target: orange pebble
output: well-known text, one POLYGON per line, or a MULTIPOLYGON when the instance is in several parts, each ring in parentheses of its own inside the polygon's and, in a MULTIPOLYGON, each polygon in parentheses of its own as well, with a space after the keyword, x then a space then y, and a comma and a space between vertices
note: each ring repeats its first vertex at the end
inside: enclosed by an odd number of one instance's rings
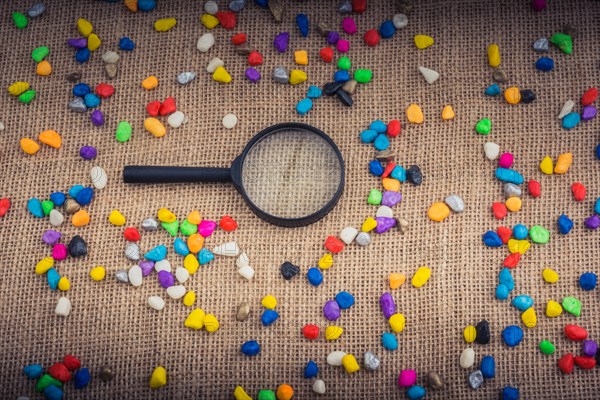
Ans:
POLYGON ((204 237, 197 233, 190 235, 187 241, 188 249, 189 247, 190 252, 194 253, 198 253, 202 248, 204 244, 204 237))
POLYGON ((402 285, 406 280, 406 276, 404 274, 398 273, 391 273, 389 276, 389 284, 391 289, 396 289, 402 285))
POLYGON ((291 400, 294 394, 293 388, 290 385, 286 384, 281 384, 278 388, 276 392, 276 396, 278 400, 291 400))
POLYGON ((49 62, 45 60, 44 60, 37 64, 36 71, 36 73, 40 76, 47 76, 51 74, 52 72, 52 68, 49 62))
POLYGON ((508 198, 505 203, 507 209, 511 211, 512 212, 517 212, 521 209, 522 203, 521 199, 518 197, 514 196, 508 198))
POLYGON ((145 89, 150 90, 156 88, 158 85, 158 79, 154 76, 149 76, 149 77, 143 80, 141 84, 145 89))
POLYGON ((52 130, 46 130, 39 134, 38 140, 43 143, 54 148, 60 148, 62 143, 62 140, 60 135, 56 131, 52 130))
POLYGON ((187 219, 189 223, 196 225, 200 224, 201 220, 202 220, 200 212, 198 210, 194 210, 188 215, 187 219))
POLYGON ((388 191, 392 191, 399 192, 400 188, 400 181, 397 180, 392 178, 383 178, 382 181, 383 187, 388 191))
POLYGON ((85 210, 79 210, 79 211, 75 213, 72 217, 72 224, 77 227, 79 227, 87 225, 90 221, 90 217, 87 211, 85 210))
POLYGON ((20 141, 20 145, 23 151, 28 154, 32 155, 36 153, 39 149, 40 147, 36 142, 31 139, 27 138, 22 138, 20 141))
POLYGON ((138 0, 124 0, 125 6, 132 12, 137 12, 138 10, 138 0))

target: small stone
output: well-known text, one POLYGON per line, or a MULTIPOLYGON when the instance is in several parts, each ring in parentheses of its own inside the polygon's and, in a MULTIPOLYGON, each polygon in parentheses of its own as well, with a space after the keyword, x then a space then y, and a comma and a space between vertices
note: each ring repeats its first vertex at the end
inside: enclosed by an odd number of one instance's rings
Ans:
POLYGON ((474 363, 475 359, 475 353, 473 349, 471 348, 467 348, 462 351, 459 361, 461 367, 465 369, 468 369, 472 367, 474 363))
POLYGON ((439 77, 439 73, 437 71, 424 67, 417 67, 427 82, 430 84, 434 83, 439 77))
POLYGON ((483 383, 483 376, 481 371, 477 370, 469 374, 469 385, 470 385, 472 389, 478 389, 483 383))
POLYGON ((110 79, 114 78, 117 74, 118 70, 118 68, 116 64, 106 64, 105 67, 105 72, 108 78, 110 79))
POLYGON ((341 88, 341 90, 343 90, 350 94, 353 94, 355 91, 358 83, 356 80, 352 79, 351 79, 347 81, 346 81, 341 88))
POLYGON ((234 0, 229 3, 229 9, 232 11, 237 13, 238 12, 242 11, 246 6, 246 0, 234 0))
POLYGON ((227 129, 233 129, 236 125, 238 121, 238 119, 236 115, 231 113, 224 115, 222 122, 223 126, 227 129))
POLYGON ((407 26, 408 22, 408 20, 407 15, 399 13, 401 14, 396 14, 394 15, 392 20, 394 25, 396 29, 401 29, 407 26))
POLYGON ((488 321, 484 320, 481 320, 476 326, 476 332, 477 330, 476 338, 476 342, 480 344, 488 344, 490 340, 490 334, 489 325, 488 321))
POLYGON ((87 255, 88 251, 86 242, 84 240, 81 236, 75 235, 68 244, 68 248, 70 256, 75 258, 87 255))
POLYGON ((28 9, 27 14, 30 18, 35 18, 39 16, 45 12, 46 7, 44 3, 36 3, 28 9))
POLYGON ((329 26, 329 25, 324 22, 319 22, 317 26, 317 32, 323 37, 327 37, 327 36, 332 30, 329 26))
POLYGON ((484 150, 486 157, 490 160, 494 160, 498 157, 500 150, 499 146, 495 143, 491 142, 488 142, 484 144, 484 150))
POLYGON ((317 380, 315 380, 312 386, 313 391, 318 394, 325 394, 326 392, 326 386, 323 380, 319 379, 317 380))
POLYGON ((209 63, 206 68, 207 72, 212 73, 214 73, 217 68, 222 67, 224 66, 224 62, 221 59, 217 58, 213 58, 209 63))
POLYGON ((435 372, 432 371, 427 374, 429 386, 436 390, 441 389, 444 387, 444 382, 442 378, 435 372))
POLYGON ((142 223, 142 229, 145 231, 156 231, 158 228, 159 223, 156 219, 152 218, 146 218, 142 223))
POLYGON ((503 70, 497 69, 493 71, 492 76, 493 80, 499 83, 506 83, 508 80, 508 78, 506 74, 503 70))
POLYGON ((79 97, 76 98, 69 102, 69 108, 74 112, 80 113, 84 113, 87 111, 87 107, 83 99, 79 97))
POLYGON ((169 116, 167 121, 170 127, 176 128, 180 127, 183 123, 185 116, 182 111, 177 111, 175 112, 169 116))
POLYGON ((283 66, 278 66, 273 69, 272 78, 274 82, 287 84, 289 81, 289 77, 290 79, 289 73, 286 68, 282 67, 283 66))
POLYGON ((508 182, 504 184, 503 189, 504 194, 506 198, 515 197, 521 197, 522 193, 520 186, 508 182))
POLYGON ((547 38, 543 37, 544 38, 537 39, 533 44, 533 49, 538 52, 543 53, 547 53, 549 50, 549 42, 547 38))
POLYGON ((200 37, 197 43, 197 48, 199 51, 204 53, 209 51, 212 46, 214 45, 215 41, 214 35, 211 33, 206 33, 200 37))
POLYGON ((65 297, 61 297, 59 300, 55 309, 55 314, 61 316, 68 317, 71 311, 71 303, 69 299, 65 297))
POLYGON ((280 270, 281 273, 284 279, 289 280, 290 280, 300 272, 300 268, 287 261, 281 265, 280 270))
POLYGON ((573 45, 571 36, 563 33, 556 33, 550 38, 550 42, 553 44, 566 54, 571 54, 573 49, 573 45))
POLYGON ((577 298, 570 296, 563 298, 562 305, 563 309, 573 315, 577 317, 581 317, 581 303, 577 298))
POLYGON ((346 227, 345 229, 344 227, 340 233, 340 238, 347 244, 351 244, 354 240, 358 234, 358 230, 356 228, 352 227, 346 227))
POLYGON ((98 374, 101 380, 105 382, 111 381, 114 377, 114 373, 110 367, 106 366, 102 366, 98 374))
POLYGON ((152 308, 160 312, 163 308, 164 310, 165 302, 160 296, 150 296, 148 299, 148 305, 152 308))
POLYGON ((361 246, 366 246, 370 244, 371 238, 370 234, 366 232, 359 232, 355 239, 356 243, 361 246))
POLYGON ((597 113, 597 109, 593 106, 590 105, 582 107, 581 118, 584 121, 588 121, 596 117, 597 113))
POLYGON ((365 352, 364 356, 364 360, 365 368, 368 370, 374 371, 374 370, 378 369, 380 365, 380 361, 374 353, 370 352, 365 352))
POLYGON ((419 185, 422 183, 423 179, 421 171, 419 167, 415 165, 412 165, 406 172, 407 176, 407 180, 411 183, 415 185, 419 185))
POLYGON ((176 79, 178 83, 182 85, 186 85, 193 81, 196 77, 196 73, 194 72, 189 71, 187 72, 183 72, 178 75, 176 79))
POLYGON ((120 270, 115 272, 115 277, 118 282, 125 283, 129 283, 128 271, 124 270, 120 270))
POLYGON ((338 12, 342 14, 347 14, 352 12, 352 4, 350 0, 342 0, 338 8, 338 12))
POLYGON ((248 317, 250 312, 250 307, 249 303, 243 302, 238 305, 238 306, 236 314, 236 320, 241 322, 247 320, 248 317))
POLYGON ((268 3, 269 10, 270 10, 276 22, 281 22, 282 20, 283 13, 284 9, 282 4, 277 0, 269 0, 268 3))
POLYGON ((520 91, 521 98, 521 102, 525 104, 533 103, 532 102, 536 100, 536 95, 534 91, 529 89, 525 89, 520 91))
POLYGON ((353 102, 353 100, 349 93, 342 89, 339 89, 336 93, 337 98, 338 98, 343 105, 348 106, 352 106, 353 102))
POLYGON ((445 203, 453 210, 451 211, 457 212, 459 213, 463 211, 465 206, 462 198, 455 194, 453 194, 445 198, 445 203))
POLYGON ((492 123, 490 119, 489 118, 485 118, 480 120, 477 122, 475 129, 479 134, 484 135, 488 135, 490 132, 492 128, 492 123))

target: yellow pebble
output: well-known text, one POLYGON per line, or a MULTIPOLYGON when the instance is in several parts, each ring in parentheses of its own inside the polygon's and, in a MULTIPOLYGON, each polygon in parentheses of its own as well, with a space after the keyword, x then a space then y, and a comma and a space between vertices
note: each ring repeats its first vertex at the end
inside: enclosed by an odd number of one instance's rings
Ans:
POLYGON ((164 125, 163 125, 161 121, 153 117, 148 117, 144 122, 144 128, 153 135, 158 138, 162 137, 167 134, 166 133, 166 129, 164 125))
POLYGON ((72 217, 72 224, 77 227, 85 226, 85 225, 89 224, 90 220, 90 216, 86 210, 78 210, 72 217))
POLYGON ((351 374, 359 370, 360 368, 355 358, 352 354, 346 354, 342 359, 342 364, 348 374, 351 374))
POLYGON ((267 309, 274 310, 277 305, 277 301, 275 297, 271 295, 268 295, 264 297, 261 302, 262 306, 267 309))
POLYGON ((308 65, 308 55, 306 50, 297 50, 299 51, 295 51, 294 55, 296 64, 303 65, 308 65))
POLYGON ((23 151, 28 154, 32 155, 38 152, 40 147, 39 144, 31 139, 27 138, 22 138, 20 141, 20 145, 23 151))
POLYGON ((406 276, 404 274, 400 273, 391 273, 389 276, 389 284, 391 289, 396 289, 400 287, 406 280, 406 276))
POLYGON ((152 373, 150 380, 149 385, 151 389, 156 389, 166 385, 167 381, 167 377, 165 368, 160 366, 156 367, 152 373))
POLYGON ((197 210, 193 210, 187 217, 188 222, 195 225, 199 225, 202 220, 200 212, 197 210))
POLYGON ((204 325, 204 329, 205 328, 207 332, 212 333, 216 332, 219 329, 220 325, 217 319, 214 315, 210 314, 206 314, 203 321, 204 325))
POLYGON ((126 219, 119 211, 115 209, 110 213, 109 218, 108 217, 110 223, 115 226, 122 226, 126 223, 126 219))
POLYGON ((62 144, 62 140, 60 134, 57 132, 53 130, 47 130, 42 132, 41 132, 39 136, 38 135, 38 140, 43 143, 54 148, 60 148, 62 144))
POLYGON ((20 81, 12 84, 8 87, 8 92, 13 96, 18 96, 28 90, 30 86, 29 83, 20 81))
POLYGON ((563 311, 562 305, 557 302, 552 300, 547 301, 546 314, 549 317, 557 317, 561 315, 563 311))
POLYGON ((237 386, 235 389, 233 394, 236 400, 252 400, 252 399, 245 391, 241 386, 237 386))
POLYGON ((326 340, 331 341, 336 340, 341 336, 343 332, 343 328, 342 328, 338 326, 328 326, 326 329, 325 334, 326 340))
POLYGON ((223 66, 219 66, 214 72, 212 77, 216 82, 230 83, 232 79, 231 76, 223 66))
POLYGON ((104 279, 106 274, 105 268, 101 266, 97 266, 90 271, 90 277, 95 281, 100 281, 104 279))
POLYGON ((400 313, 396 313, 391 316, 389 320, 389 324, 391 328, 395 333, 399 333, 402 332, 405 327, 405 317, 400 313))
POLYGON ((488 61, 490 66, 495 68, 499 66, 501 61, 501 58, 498 45, 496 44, 491 44, 490 46, 489 44, 487 51, 488 57, 488 61))
POLYGON ((419 288, 423 286, 429 279, 431 275, 431 270, 426 266, 422 266, 424 267, 420 267, 414 275, 412 279, 412 285, 417 288, 419 288))
POLYGON ((206 13, 200 17, 200 19, 202 24, 208 29, 212 29, 219 25, 219 21, 218 18, 213 15, 206 13))
POLYGON ((417 35, 414 37, 414 41, 417 48, 421 49, 425 49, 429 47, 434 44, 434 40, 432 37, 425 35, 417 35))
POLYGON ((196 308, 189 314, 184 323, 185 326, 192 329, 197 330, 198 330, 202 329, 204 321, 205 315, 204 311, 200 308, 196 308))
POLYGON ((150 76, 145 79, 141 82, 142 87, 148 90, 151 90, 157 87, 158 85, 158 80, 156 76, 150 76))
POLYGON ((421 124, 424 120, 424 116, 422 110, 419 105, 412 103, 414 104, 410 104, 406 111, 406 115, 409 122, 417 124, 421 124))
POLYGON ((474 326, 470 325, 465 328, 464 327, 463 334, 464 340, 468 343, 472 343, 475 341, 476 337, 476 329, 474 326))
POLYGON ((92 32, 93 31, 93 27, 91 23, 87 20, 80 17, 77 21, 77 26, 78 30, 83 36, 87 38, 92 32))
POLYGON ((382 180, 382 184, 385 190, 390 191, 399 192, 400 190, 400 181, 397 180, 392 178, 383 178, 382 180))
POLYGON ((327 253, 322 256, 318 263, 319 268, 324 269, 324 270, 330 268, 333 264, 333 258, 331 254, 327 253))
POLYGON ((177 219, 176 215, 169 210, 165 208, 161 208, 160 210, 159 208, 157 215, 160 222, 164 222, 169 223, 173 222, 177 219))
POLYGON ((441 116, 442 120, 450 120, 455 118, 455 113, 451 105, 447 105, 443 108, 441 116))
POLYGON ((554 173, 559 174, 565 174, 568 170, 573 160, 572 153, 566 153, 559 155, 556 165, 554 169, 554 173))
POLYGON ((371 217, 368 217, 363 223, 361 229, 364 232, 369 232, 376 228, 377 224, 376 220, 371 217))
POLYGON ((189 236, 187 242, 188 247, 191 253, 198 253, 202 248, 204 244, 204 237, 197 233, 196 233, 189 236))
POLYGON ((505 202, 505 204, 508 210, 512 212, 518 212, 521 208, 522 204, 522 200, 518 197, 514 196, 508 198, 505 202))
POLYGON ((510 253, 514 253, 519 252, 517 253, 524 254, 530 247, 530 242, 526 240, 523 240, 509 239, 508 244, 508 248, 510 253))
POLYGON ((51 64, 46 60, 44 60, 37 64, 36 70, 36 74, 40 76, 48 76, 52 73, 52 69, 51 64))
POLYGON ((138 10, 137 0, 124 0, 124 3, 128 9, 132 12, 137 12, 138 10))
POLYGON ((449 216, 450 212, 449 207, 445 203, 441 202, 437 202, 432 205, 428 211, 428 217, 432 220, 438 222, 442 221, 449 216))
POLYGON ((199 262, 196 257, 192 254, 190 253, 185 257, 184 262, 184 268, 192 275, 198 270, 199 266, 199 262))
POLYGON ((54 266, 54 259, 51 257, 46 257, 38 262, 35 268, 35 270, 36 274, 40 274, 40 275, 45 273, 51 268, 54 266))
POLYGON ((522 313, 521 317, 523 322, 526 327, 531 328, 535 327, 537 323, 537 319, 535 311, 532 306, 526 310, 526 311, 522 313))
POLYGON ((518 87, 511 87, 507 89, 506 89, 504 93, 505 100, 510 104, 511 104, 515 105, 519 103, 521 99, 521 95, 518 87))
POLYGON ((549 283, 555 283, 559 280, 559 276, 558 273, 551 269, 547 268, 542 271, 542 275, 544 280, 549 283))
POLYGON ((289 83, 293 85, 299 84, 306 81, 307 79, 307 75, 304 71, 298 70, 292 70, 290 73, 289 83))
POLYGON ((66 277, 61 277, 59 280, 58 285, 58 289, 62 291, 68 291, 70 288, 70 282, 68 278, 66 277))
POLYGON ((99 37, 94 33, 91 33, 88 38, 88 42, 87 46, 90 51, 92 52, 99 48, 102 42, 101 41, 99 37))
POLYGON ((195 292, 191 290, 187 292, 183 299, 184 306, 185 305, 189 307, 191 306, 195 303, 196 297, 195 292))
POLYGON ((175 26, 177 22, 178 21, 174 18, 165 18, 155 21, 154 25, 154 29, 159 32, 165 32, 169 30, 175 26))
POLYGON ((551 175, 553 172, 554 167, 553 164, 553 159, 548 156, 547 156, 541 161, 540 165, 540 169, 544 174, 551 175))

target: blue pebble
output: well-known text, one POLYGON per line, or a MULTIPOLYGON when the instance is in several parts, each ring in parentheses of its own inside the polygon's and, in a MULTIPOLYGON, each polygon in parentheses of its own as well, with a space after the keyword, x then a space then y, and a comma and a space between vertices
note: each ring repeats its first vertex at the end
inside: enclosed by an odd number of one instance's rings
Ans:
POLYGON ((576 112, 572 112, 563 117, 562 122, 562 127, 565 129, 571 129, 575 127, 580 121, 581 120, 580 115, 576 112))
POLYGON ((316 86, 309 86, 307 93, 307 97, 313 99, 314 99, 318 98, 322 96, 322 89, 316 86))
POLYGON ((77 50, 75 56, 76 61, 82 64, 88 61, 90 57, 91 53, 89 49, 87 48, 84 48, 77 50))
POLYGON ((405 182, 407 178, 406 175, 406 170, 402 166, 396 165, 392 170, 390 174, 391 177, 401 182, 405 182))
POLYGON ((488 96, 496 96, 500 94, 501 92, 501 90, 498 84, 493 84, 486 88, 485 93, 488 96))
POLYGON ((380 36, 385 39, 386 38, 390 38, 396 33, 396 29, 392 21, 390 20, 386 20, 380 25, 379 30, 380 36))
POLYGON ((89 368, 82 368, 75 373, 74 378, 74 384, 75 388, 79 389, 83 388, 88 385, 91 379, 90 373, 88 369, 89 368))
POLYGON ((301 34, 303 37, 307 37, 309 33, 309 22, 308 17, 304 14, 298 14, 296 17, 296 22, 301 34))
POLYGON ((267 8, 268 6, 268 0, 254 0, 257 5, 263 8, 267 8))
POLYGON ((423 387, 418 385, 415 385, 411 387, 406 391, 406 396, 411 400, 420 400, 425 397, 426 393, 426 391, 423 387))
POLYGON ((382 176, 383 172, 384 172, 384 168, 380 161, 376 160, 372 160, 369 164, 369 172, 375 176, 382 176))
POLYGON ((75 185, 70 188, 68 193, 71 198, 75 199, 77 195, 80 191, 84 189, 84 186, 82 185, 75 185))
POLYGON ((76 194, 75 199, 78 204, 82 206, 84 206, 90 204, 94 196, 94 192, 93 188, 89 187, 86 187, 81 190, 76 194))
POLYGON ((496 232, 489 230, 491 231, 488 231, 482 236, 484 244, 489 247, 501 247, 503 244, 502 240, 496 232))
POLYGON ((57 206, 62 206, 64 203, 66 199, 66 195, 64 193, 60 192, 55 192, 51 194, 50 193, 49 199, 57 206))
POLYGON ((523 330, 517 326, 513 325, 505 328, 502 332, 502 337, 505 343, 510 347, 514 347, 518 345, 521 341, 523 337, 523 330))
POLYGON ((198 254, 198 260, 200 264, 200 265, 204 265, 208 263, 214 259, 214 254, 209 250, 205 248, 202 248, 198 254))
POLYGON ((581 275, 579 279, 579 284, 582 289, 586 291, 590 291, 594 289, 596 287, 597 283, 597 275, 591 272, 586 272, 581 275))
POLYGON ((61 277, 60 276, 55 268, 50 268, 47 272, 47 280, 48 284, 52 290, 57 290, 58 286, 58 283, 61 277))
POLYGON ((522 240, 527 238, 528 234, 528 230, 525 226, 521 224, 518 224, 513 227, 513 231, 512 233, 514 238, 518 240, 522 240))
POLYGON ((84 97, 86 94, 91 93, 91 89, 90 86, 84 83, 78 83, 73 87, 72 92, 74 96, 80 97, 84 97))
POLYGON ((28 200, 27 207, 30 213, 39 218, 44 218, 45 216, 42 206, 41 201, 36 198, 32 198, 28 200))
POLYGON ((336 294, 335 299, 341 309, 347 309, 354 305, 355 301, 354 296, 347 292, 343 291, 336 294))
POLYGON ((279 318, 279 314, 274 310, 266 309, 263 313, 261 317, 261 321, 263 325, 264 326, 268 326, 272 324, 279 318))
POLYGON ((495 293, 496 298, 500 300, 505 300, 508 298, 509 292, 508 288, 505 284, 501 283, 497 285, 495 293))
POLYGON ((134 50, 135 47, 135 43, 128 37, 121 37, 119 41, 119 48, 122 50, 126 51, 130 51, 134 50))
POLYGON ((480 369, 484 378, 487 379, 493 379, 495 376, 495 372, 496 368, 494 356, 489 356, 484 356, 481 362, 481 366, 480 369))
POLYGON ((519 295, 512 300, 511 304, 519 310, 524 311, 528 309, 533 306, 534 302, 534 301, 530 296, 524 295, 519 295))
POLYGON ((514 280, 510 271, 508 268, 504 268, 500 271, 499 275, 498 280, 499 278, 499 283, 503 284, 507 287, 510 292, 514 289, 514 280))
POLYGON ((334 77, 334 81, 337 82, 345 82, 350 80, 350 76, 348 71, 344 70, 339 70, 335 72, 334 77))
POLYGON ((570 219, 564 214, 562 214, 559 218, 557 222, 558 228, 560 232, 560 233, 565 235, 569 233, 573 227, 574 225, 573 221, 570 219))
POLYGON ((44 396, 45 396, 47 400, 62 400, 63 398, 63 390, 58 387, 54 385, 49 385, 43 390, 44 396))
POLYGON ((535 62, 535 66, 538 70, 542 71, 547 72, 551 71, 554 67, 554 60, 548 57, 541 57, 535 62))
POLYGON ((596 155, 597 159, 600 159, 600 145, 599 143, 596 147, 596 155))
POLYGON ((84 101, 85 105, 89 108, 94 108, 100 105, 101 101, 99 97, 95 94, 91 93, 89 93, 84 96, 84 101))
POLYGON ((382 336, 382 344, 385 349, 393 351, 398 349, 398 342, 396 336, 393 334, 388 332, 384 332, 382 336))
POLYGON ((174 241, 174 245, 173 243, 175 253, 185 257, 186 256, 190 254, 189 248, 188 247, 186 243, 180 238, 176 238, 174 241))
POLYGON ((516 388, 507 386, 502 389, 502 400, 518 400, 519 398, 519 390, 516 388))
POLYGON ((249 356, 253 356, 257 355, 260 351, 260 346, 257 341, 253 340, 245 342, 241 347, 241 350, 243 354, 249 356))
POLYGON ((384 133, 387 131, 387 127, 385 123, 379 119, 374 121, 370 124, 369 129, 376 131, 378 133, 384 133))
POLYGON ((594 211, 596 214, 600 214, 600 199, 599 197, 596 201, 594 208, 594 211))
POLYGON ((167 247, 163 245, 160 245, 155 247, 144 255, 145 258, 151 261, 157 262, 163 260, 167 255, 167 247))
POLYGON ((24 374, 30 379, 35 379, 40 378, 43 372, 43 367, 39 364, 30 364, 32 365, 25 366, 23 370, 24 374))
POLYGON ((148 12, 152 10, 156 7, 156 0, 138 0, 138 9, 145 12, 148 12))
POLYGON ((321 284, 323 280, 323 276, 319 269, 320 268, 312 267, 314 268, 310 268, 307 272, 307 278, 310 284, 316 287, 320 285, 321 284))
POLYGON ((384 134, 379 134, 375 139, 373 143, 375 149, 380 151, 385 150, 389 147, 390 144, 388 139, 386 135, 384 134))
POLYGON ((308 379, 315 377, 318 375, 319 370, 318 366, 314 361, 310 360, 306 365, 304 371, 304 377, 308 379))
POLYGON ((503 168, 497 168, 495 174, 496 178, 502 181, 513 183, 516 185, 521 185, 523 182, 523 176, 515 170, 503 168))
POLYGON ((361 132, 360 137, 361 141, 364 143, 371 143, 375 140, 378 135, 377 131, 372 130, 368 129, 370 130, 365 130, 361 132))
POLYGON ((299 115, 305 115, 308 111, 312 109, 313 104, 311 99, 309 98, 305 98, 303 99, 297 103, 296 108, 297 111, 299 115))

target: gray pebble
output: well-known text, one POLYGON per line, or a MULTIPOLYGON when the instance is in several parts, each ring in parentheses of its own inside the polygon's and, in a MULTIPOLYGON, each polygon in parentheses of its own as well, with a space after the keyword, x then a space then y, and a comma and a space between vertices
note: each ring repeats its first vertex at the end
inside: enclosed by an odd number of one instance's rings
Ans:
POLYGON ((289 81, 289 74, 286 68, 282 67, 283 66, 279 66, 274 68, 272 76, 273 80, 274 81, 278 83, 283 83, 287 84, 289 81))
POLYGON ((401 29, 407 26, 408 22, 408 17, 404 14, 401 13, 399 14, 394 15, 392 20, 394 25, 396 29, 401 29))
POLYGON ((247 41, 243 43, 235 46, 235 50, 237 54, 246 56, 250 54, 251 50, 250 49, 249 43, 247 41))
POLYGON ((235 0, 229 3, 229 9, 234 12, 239 12, 246 7, 247 4, 245 0, 235 0))
POLYGON ((508 80, 508 78, 506 74, 503 70, 497 69, 496 68, 492 74, 492 76, 493 80, 499 83, 506 83, 508 80))
POLYGON ((76 98, 69 102, 69 108, 73 111, 79 113, 84 113, 87 111, 87 107, 83 99, 79 97, 76 98))
POLYGON ((283 11, 284 9, 282 4, 277 0, 269 0, 268 3, 269 10, 270 10, 276 22, 281 22, 282 20, 283 11))
POLYGON ((81 78, 82 76, 80 72, 74 72, 67 75, 66 76, 67 81, 74 83, 78 82, 81 78))
POLYGON ((101 57, 104 63, 116 63, 118 62, 120 58, 119 54, 113 51, 106 51, 101 57))
POLYGON ((115 276, 118 282, 125 283, 129 283, 128 271, 124 270, 120 270, 115 273, 115 276))
POLYGON ((433 388, 434 389, 439 389, 443 388, 444 384, 443 380, 437 373, 432 371, 428 373, 428 380, 429 386, 433 388))
POLYGON ((477 370, 469 374, 468 381, 469 379, 469 385, 470 385, 472 389, 478 389, 483 383, 483 376, 481 371, 477 370))
POLYGON ((537 40, 533 43, 533 49, 538 52, 545 53, 549 52, 549 43, 548 38, 544 37, 537 40))
POLYGON ((357 81, 353 79, 349 79, 351 80, 346 81, 342 87, 341 89, 347 92, 347 93, 352 94, 355 92, 357 85, 357 81))
POLYGON ((34 18, 39 16, 45 11, 46 7, 44 3, 36 3, 27 11, 27 15, 31 18, 34 18))
POLYGON ((114 374, 112 370, 107 366, 102 366, 104 367, 101 367, 99 374, 100 379, 105 382, 110 381, 114 378, 114 374))
POLYGON ((155 219, 151 217, 152 218, 148 218, 143 221, 141 226, 144 231, 156 231, 158 228, 158 221, 155 219))
POLYGON ((64 206, 65 208, 65 212, 68 214, 74 214, 78 211, 80 210, 80 205, 73 199, 67 199, 64 206))
POLYGON ((366 246, 370 244, 371 238, 370 234, 366 232, 361 232, 356 236, 355 240, 358 245, 362 246, 366 246))
POLYGON ((408 14, 412 11, 413 5, 413 4, 412 0, 398 0, 397 5, 398 3, 398 11, 401 13, 408 14))
POLYGON ((195 79, 197 73, 193 72, 189 71, 190 72, 184 72, 180 73, 177 77, 177 82, 182 85, 185 85, 191 82, 195 79))
POLYGON ((574 38, 577 34, 577 29, 574 24, 568 23, 567 24, 563 26, 561 32, 574 38))
POLYGON ((328 37, 327 36, 332 30, 329 25, 324 22, 319 22, 317 26, 317 30, 319 34, 320 35, 324 37, 328 37))
POLYGON ((118 69, 117 64, 111 63, 107 63, 105 66, 105 72, 108 78, 110 79, 114 78, 117 74, 118 69))
POLYGON ((352 12, 352 5, 351 1, 347 0, 342 0, 338 8, 338 11, 342 14, 347 14, 352 12))
POLYGON ((375 156, 375 158, 379 161, 387 162, 394 161, 395 157, 395 152, 389 149, 385 149, 387 150, 378 151, 375 156))
POLYGON ((380 361, 374 353, 370 352, 365 352, 364 356, 364 360, 365 368, 369 370, 373 371, 379 368, 380 365, 380 361))
POLYGON ((522 193, 522 191, 521 187, 516 185, 512 183, 505 183, 503 188, 505 197, 509 198, 510 197, 521 197, 522 193))
POLYGON ((125 256, 129 259, 133 261, 138 261, 140 258, 140 250, 138 245, 134 243, 129 243, 125 250, 125 256))
POLYGON ((239 321, 243 321, 247 320, 248 317, 250 312, 250 307, 249 303, 243 302, 239 304, 236 315, 236 320, 239 321))
POLYGON ((397 225, 396 225, 401 234, 404 234, 408 229, 409 222, 404 219, 400 218, 398 218, 397 221, 397 225))
POLYGON ((445 203, 455 212, 459 213, 463 211, 465 206, 464 203, 463 199, 459 196, 455 194, 453 194, 445 198, 445 203))

